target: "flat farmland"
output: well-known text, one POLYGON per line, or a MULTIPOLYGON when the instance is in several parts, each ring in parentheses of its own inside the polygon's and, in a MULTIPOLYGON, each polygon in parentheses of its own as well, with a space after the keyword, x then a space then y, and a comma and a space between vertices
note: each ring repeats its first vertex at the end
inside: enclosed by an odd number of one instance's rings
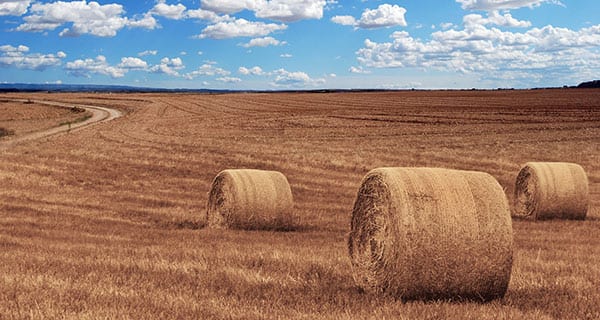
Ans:
POLYGON ((167 318, 214 319, 416 319, 600 319, 600 89, 599 90, 433 91, 316 93, 158 94, 0 94, 0 101, 31 99, 108 107, 122 111, 125 116, 71 132, 15 145, 0 152, 0 319, 55 318, 80 319, 163 319, 167 318), (435 301, 429 302, 407 302, 360 292, 353 283, 346 244, 352 208, 361 179, 371 169, 385 166, 438 167, 489 172, 500 182, 512 202, 515 179, 521 165, 529 161, 562 161, 580 163, 589 175, 590 205, 586 221, 513 221, 515 247, 511 281, 505 298, 488 303, 435 301), (292 231, 252 230, 213 230, 205 227, 206 202, 212 178, 226 168, 255 168, 281 171, 288 177, 294 195, 296 224, 292 231))
POLYGON ((45 105, 37 103, 28 99, 23 101, 5 100, 0 100, 0 128, 2 128, 11 135, 21 135, 40 130, 51 128, 70 123, 81 121, 90 115, 84 109, 71 109, 45 105))

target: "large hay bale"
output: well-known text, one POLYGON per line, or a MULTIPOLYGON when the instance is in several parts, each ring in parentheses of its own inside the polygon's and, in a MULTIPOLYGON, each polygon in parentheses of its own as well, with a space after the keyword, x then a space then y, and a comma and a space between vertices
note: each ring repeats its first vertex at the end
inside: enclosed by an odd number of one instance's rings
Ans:
POLYGON ((212 227, 221 228, 256 229, 287 229, 292 222, 293 199, 291 189, 287 179, 282 173, 275 171, 268 171, 248 169, 237 169, 235 170, 225 170, 221 172, 214 178, 208 199, 207 211, 208 225, 212 227))
POLYGON ((533 219, 550 219, 554 218, 571 219, 585 219, 587 213, 589 200, 588 179, 584 170, 579 164, 559 162, 528 162, 521 169, 516 180, 514 202, 514 215, 518 217, 529 217, 533 219))
POLYGON ((487 173, 430 168, 379 168, 369 172, 362 181, 354 206, 348 244, 353 270, 353 276, 358 286, 368 292, 387 294, 406 300, 417 299, 473 299, 486 301, 504 296, 510 279, 513 247, 512 226, 508 202, 502 188, 496 180, 487 173))

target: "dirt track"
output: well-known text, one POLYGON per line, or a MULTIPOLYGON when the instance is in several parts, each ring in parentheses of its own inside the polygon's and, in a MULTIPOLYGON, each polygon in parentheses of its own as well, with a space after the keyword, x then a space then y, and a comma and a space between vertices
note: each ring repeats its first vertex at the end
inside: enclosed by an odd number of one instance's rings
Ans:
MULTIPOLYGON (((44 101, 40 101, 36 100, 35 103, 68 108, 77 107, 85 109, 93 115, 89 118, 80 122, 70 124, 66 124, 59 126, 14 137, 6 140, 0 141, 0 149, 6 149, 22 142, 39 139, 67 132, 75 131, 90 125, 101 122, 109 121, 122 116, 122 112, 111 108, 88 105, 77 105, 60 102, 44 101)), ((19 100, 21 99, 15 101, 23 102, 27 100, 19 100)))

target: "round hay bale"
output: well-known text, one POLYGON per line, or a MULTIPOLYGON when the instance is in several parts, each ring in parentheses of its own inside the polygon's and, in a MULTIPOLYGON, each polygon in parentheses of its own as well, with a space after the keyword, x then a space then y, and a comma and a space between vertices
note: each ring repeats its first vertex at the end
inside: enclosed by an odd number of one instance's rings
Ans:
POLYGON ((585 219, 588 209, 589 198, 588 179, 584 170, 579 164, 559 162, 528 162, 521 169, 516 179, 514 199, 514 215, 518 217, 529 217, 533 219, 585 219))
POLYGON ((507 199, 499 183, 487 173, 431 168, 378 168, 369 172, 362 181, 354 206, 348 245, 354 279, 358 286, 368 292, 391 295, 404 300, 421 299, 446 299, 457 300, 470 299, 486 301, 504 296, 510 280, 513 246, 512 223, 507 199))
POLYGON ((287 229, 293 221, 291 214, 293 209, 293 199, 291 189, 287 179, 282 173, 275 171, 268 171, 249 169, 238 169, 234 170, 225 170, 221 172, 214 178, 208 198, 207 213, 208 225, 212 227, 221 228, 252 229, 287 229))

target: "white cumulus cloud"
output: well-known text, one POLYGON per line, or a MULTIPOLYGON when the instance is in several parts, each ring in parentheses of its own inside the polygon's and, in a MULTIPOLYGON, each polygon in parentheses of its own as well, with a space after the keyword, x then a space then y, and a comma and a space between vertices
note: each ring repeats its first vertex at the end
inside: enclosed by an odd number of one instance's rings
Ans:
POLYGON ((531 26, 531 22, 527 21, 518 20, 512 17, 512 15, 508 13, 502 15, 497 11, 490 11, 487 18, 483 18, 480 14, 471 14, 467 15, 463 18, 463 22, 466 27, 484 25, 496 25, 506 27, 521 27, 523 28, 531 26))
POLYGON ((120 68, 134 70, 145 70, 149 67, 148 66, 147 62, 139 58, 135 57, 124 57, 121 59, 121 63, 117 66, 120 68))
POLYGON ((255 66, 250 68, 243 67, 239 67, 238 71, 240 74, 247 75, 263 75, 265 74, 263 70, 259 66, 255 66))
POLYGON ((352 16, 345 15, 341 16, 335 16, 331 18, 331 21, 337 24, 349 26, 355 26, 357 23, 356 19, 352 16))
POLYGON ((149 68, 148 70, 153 73, 165 74, 176 77, 180 76, 178 70, 184 69, 185 67, 181 58, 178 57, 174 58, 165 57, 161 59, 160 64, 155 65, 149 68))
POLYGON ((285 22, 292 22, 307 19, 321 19, 323 16, 323 11, 328 2, 325 0, 204 0, 202 3, 202 9, 221 14, 233 14, 245 10, 252 11, 257 18, 261 18, 275 20, 285 22))
POLYGON ((406 9, 397 5, 383 4, 376 9, 366 9, 362 14, 360 19, 358 20, 351 16, 336 16, 332 17, 331 21, 338 24, 345 25, 350 25, 357 28, 370 29, 387 27, 398 26, 406 26, 407 24, 405 18, 406 9))
POLYGON ((406 26, 407 24, 404 16, 407 10, 397 5, 382 4, 376 9, 372 10, 367 9, 363 13, 360 20, 358 22, 358 27, 363 28, 377 28, 395 26, 406 26))
MULTIPOLYGON (((105 57, 101 55, 93 59, 79 59, 66 64, 65 69, 68 73, 74 76, 90 78, 94 74, 100 74, 109 76, 113 78, 121 78, 130 71, 141 71, 158 74, 163 74, 175 77, 182 77, 190 80, 200 76, 217 76, 224 77, 228 76, 231 72, 215 66, 215 62, 207 62, 194 71, 184 74, 180 71, 186 68, 181 58, 177 57, 173 58, 166 57, 162 58, 158 64, 150 65, 145 61, 137 57, 123 57, 118 65, 110 65, 105 57)), ((152 55, 155 52, 150 51, 152 55)), ((13 51, 19 49, 15 48, 13 51)))
POLYGON ((243 10, 252 10, 257 7, 260 1, 256 0, 203 0, 201 3, 202 8, 206 10, 222 14, 230 14, 242 11, 243 10))
POLYGON ((254 9, 256 17, 270 19, 285 22, 292 22, 307 19, 321 19, 323 16, 323 10, 326 4, 327 4, 325 0, 271 0, 269 1, 258 1, 259 5, 254 9))
POLYGON ((256 38, 252 39, 247 43, 241 45, 246 48, 255 47, 256 47, 278 46, 287 44, 288 43, 284 41, 280 41, 272 37, 264 37, 260 38, 256 38))
POLYGON ((20 16, 26 13, 29 6, 32 0, 2 0, 0 3, 0 16, 20 16))
POLYGON ((291 72, 282 68, 272 72, 271 74, 275 75, 275 78, 271 84, 271 85, 279 87, 297 87, 316 86, 325 83, 325 79, 314 79, 310 77, 307 73, 300 71, 291 72))
POLYGON ((220 77, 215 80, 227 83, 237 83, 243 81, 239 78, 235 77, 220 77))
POLYGON ((357 59, 364 66, 378 68, 414 68, 431 69, 469 74, 478 74, 482 78, 510 81, 522 80, 524 84, 544 80, 553 80, 579 74, 592 74, 600 72, 600 25, 584 28, 578 31, 550 26, 539 28, 533 28, 524 32, 510 32, 486 26, 493 23, 484 18, 479 17, 474 20, 472 16, 464 20, 464 30, 448 30, 433 32, 431 40, 427 41, 412 37, 406 32, 394 32, 389 42, 376 42, 366 39, 363 47, 357 51, 357 59))
POLYGON ((70 62, 66 63, 65 70, 70 74, 77 77, 83 77, 90 78, 92 74, 100 74, 109 76, 112 78, 120 78, 124 76, 127 71, 126 69, 109 65, 107 61, 105 56, 100 55, 93 59, 80 59, 70 62))
POLYGON ((185 78, 191 80, 197 77, 202 76, 226 76, 230 74, 230 72, 224 69, 215 66, 215 63, 211 62, 207 62, 202 65, 195 70, 184 75, 185 78))
MULTIPOLYGON (((238 68, 238 73, 245 76, 258 76, 265 77, 270 79, 270 85, 275 87, 296 88, 316 87, 325 83, 327 81, 323 78, 312 78, 306 72, 300 71, 289 71, 283 68, 268 72, 264 71, 261 67, 257 66, 251 67, 246 67, 242 66, 238 68)), ((327 76, 332 78, 336 76, 335 74, 328 74, 327 76)))
POLYGON ((55 54, 51 54, 29 53, 29 47, 22 45, 16 47, 9 45, 2 45, 0 48, 0 67, 15 67, 20 69, 24 69, 42 71, 50 67, 57 66, 61 64, 66 55, 64 52, 60 51, 55 54))
POLYGON ((368 70, 365 70, 362 66, 354 67, 356 66, 351 66, 349 69, 349 70, 351 73, 362 74, 367 74, 372 73, 368 70))
POLYGON ((127 24, 128 27, 133 28, 139 28, 152 30, 158 28, 159 26, 157 20, 153 17, 151 13, 147 13, 138 17, 134 17, 133 19, 128 19, 127 24))
POLYGON ((79 36, 85 34, 89 34, 102 37, 112 37, 116 35, 118 31, 126 26, 146 28, 152 29, 156 27, 156 22, 151 16, 146 15, 139 19, 130 20, 123 16, 125 12, 122 5, 116 3, 101 5, 98 2, 92 1, 88 3, 85 0, 81 1, 66 2, 60 1, 48 3, 33 3, 30 8, 31 14, 23 18, 24 22, 16 28, 17 31, 38 32, 53 30, 64 24, 71 24, 71 28, 65 28, 60 32, 59 36, 79 36))
POLYGON ((169 19, 179 20, 184 18, 184 12, 186 11, 186 7, 181 3, 173 5, 166 4, 165 0, 159 0, 157 4, 151 9, 150 13, 159 16, 165 17, 169 19))
POLYGON ((214 23, 224 21, 230 21, 235 20, 228 15, 220 15, 212 11, 201 9, 196 9, 194 10, 187 10, 185 13, 185 17, 187 18, 205 20, 209 21, 214 23))
POLYGON ((488 11, 495 10, 505 10, 516 9, 524 7, 529 7, 531 8, 539 6, 544 3, 551 3, 561 5, 563 4, 557 0, 456 0, 456 2, 460 3, 463 9, 474 10, 484 10, 488 11))
POLYGON ((243 19, 237 19, 233 21, 221 22, 208 26, 200 33, 199 38, 205 38, 222 39, 240 37, 258 37, 265 36, 275 31, 287 29, 287 26, 283 24, 279 24, 259 22, 254 22, 243 19))

